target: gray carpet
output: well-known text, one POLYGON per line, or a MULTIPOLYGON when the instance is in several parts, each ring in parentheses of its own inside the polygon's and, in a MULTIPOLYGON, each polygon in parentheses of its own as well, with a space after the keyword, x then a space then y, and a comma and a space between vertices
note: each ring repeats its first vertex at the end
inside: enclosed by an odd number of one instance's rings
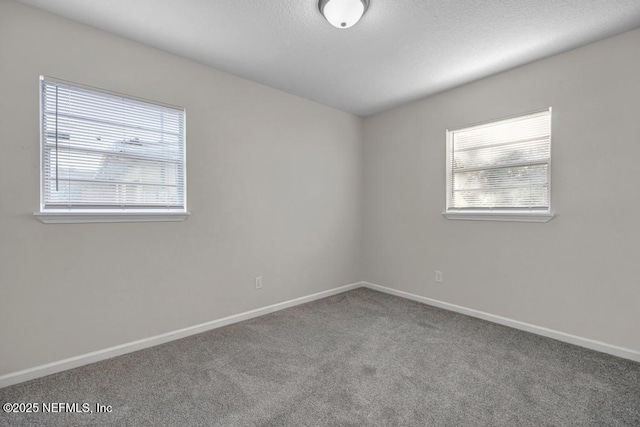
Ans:
POLYGON ((160 426, 469 426, 640 426, 640 364, 366 289, 359 289, 173 342, 0 390, 0 402, 70 402, 111 404, 114 412, 98 414, 41 413, 20 415, 0 413, 0 425, 36 425, 59 426, 87 425, 160 426))

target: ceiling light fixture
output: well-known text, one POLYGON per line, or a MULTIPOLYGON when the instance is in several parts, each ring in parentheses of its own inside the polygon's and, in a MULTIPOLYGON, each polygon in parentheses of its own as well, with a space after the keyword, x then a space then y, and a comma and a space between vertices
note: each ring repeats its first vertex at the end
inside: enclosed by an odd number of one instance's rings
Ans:
POLYGON ((327 20, 332 25, 337 28, 344 29, 351 27, 359 21, 369 6, 369 0, 320 0, 318 6, 321 13, 327 20))

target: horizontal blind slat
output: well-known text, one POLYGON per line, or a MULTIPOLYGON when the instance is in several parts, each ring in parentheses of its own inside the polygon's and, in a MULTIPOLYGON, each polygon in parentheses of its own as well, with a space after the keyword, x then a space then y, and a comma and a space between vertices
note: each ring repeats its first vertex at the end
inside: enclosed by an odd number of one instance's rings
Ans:
MULTIPOLYGON (((117 157, 140 160, 154 161, 166 163, 183 163, 181 156, 177 156, 171 153, 165 153, 161 151, 157 153, 152 153, 148 155, 144 155, 144 150, 137 150, 143 154, 137 155, 134 150, 120 151, 101 149, 98 145, 98 148, 86 148, 91 145, 85 144, 67 144, 63 142, 58 142, 57 150, 59 155, 64 155, 71 156, 75 153, 79 154, 83 153, 87 155, 91 154, 98 155, 102 158, 105 156, 112 157, 117 157)), ((44 148, 46 150, 56 150, 56 147, 55 143, 47 141, 44 148)))

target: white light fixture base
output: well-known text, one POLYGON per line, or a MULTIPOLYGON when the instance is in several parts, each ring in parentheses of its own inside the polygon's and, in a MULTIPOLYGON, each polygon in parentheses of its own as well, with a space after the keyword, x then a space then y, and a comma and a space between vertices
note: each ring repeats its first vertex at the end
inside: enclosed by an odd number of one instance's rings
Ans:
POLYGON ((339 29, 346 29, 351 27, 359 21, 369 7, 369 0, 320 0, 318 6, 321 13, 330 24, 339 29))

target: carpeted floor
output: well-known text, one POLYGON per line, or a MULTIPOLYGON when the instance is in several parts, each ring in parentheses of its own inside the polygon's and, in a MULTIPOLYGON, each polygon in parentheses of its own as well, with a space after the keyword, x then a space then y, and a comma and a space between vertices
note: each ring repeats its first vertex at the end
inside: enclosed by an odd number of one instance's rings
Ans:
POLYGON ((557 426, 640 426, 640 364, 366 289, 359 289, 173 342, 0 390, 0 402, 87 402, 95 412, 94 403, 113 406, 112 413, 88 413, 10 414, 0 413, 0 426, 40 425, 55 426, 89 425, 150 426, 557 426))

